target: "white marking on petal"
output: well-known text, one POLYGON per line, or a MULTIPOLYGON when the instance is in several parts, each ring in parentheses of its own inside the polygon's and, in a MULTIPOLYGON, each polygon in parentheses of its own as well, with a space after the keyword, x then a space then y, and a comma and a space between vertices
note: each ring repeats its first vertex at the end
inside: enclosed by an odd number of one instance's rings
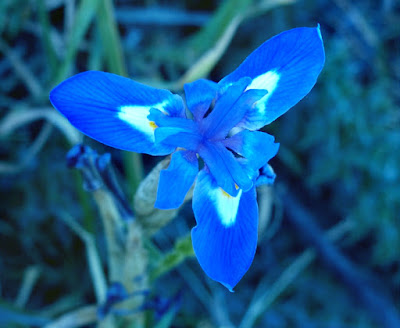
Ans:
POLYGON ((121 106, 119 111, 117 115, 119 118, 138 130, 145 134, 150 140, 154 141, 154 130, 150 122, 147 117, 149 115, 150 107, 146 106, 121 106))
POLYGON ((272 70, 271 71, 267 71, 266 73, 260 75, 253 79, 251 83, 246 89, 246 90, 253 89, 264 89, 268 91, 268 95, 271 95, 277 87, 280 76, 276 71, 272 70))
POLYGON ((270 98, 277 87, 280 79, 280 74, 273 70, 271 70, 254 78, 251 84, 247 88, 246 90, 253 89, 264 89, 269 92, 255 104, 255 108, 259 114, 263 115, 266 108, 266 104, 269 98, 270 98))
POLYGON ((151 108, 155 108, 159 110, 164 114, 169 115, 165 108, 169 101, 164 101, 158 104, 143 106, 135 105, 131 105, 123 106, 119 107, 118 118, 124 121, 136 129, 140 131, 146 135, 151 141, 155 142, 154 131, 157 126, 151 121, 146 117, 149 115, 151 108))
POLYGON ((210 198, 214 200, 214 204, 219 218, 221 223, 227 228, 235 224, 239 205, 240 200, 242 192, 242 190, 239 190, 238 195, 234 197, 225 192, 224 190, 218 187, 210 191, 210 198))

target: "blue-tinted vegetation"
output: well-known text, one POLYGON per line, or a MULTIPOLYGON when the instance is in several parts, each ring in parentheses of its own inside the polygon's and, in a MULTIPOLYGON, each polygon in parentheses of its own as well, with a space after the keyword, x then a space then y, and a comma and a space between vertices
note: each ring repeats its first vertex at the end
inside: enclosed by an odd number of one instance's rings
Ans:
POLYGON ((0 222, 0 327, 127 327, 318 327, 399 327, 400 285, 400 8, 397 1, 299 0, 152 1, 70 0, 5 0, 0 2, 0 155, 1 217, 0 222), (280 144, 279 154, 270 162, 276 174, 274 187, 259 187, 259 239, 254 263, 232 293, 205 276, 194 256, 190 235, 195 222, 190 204, 191 190, 181 210, 155 210, 156 180, 161 169, 168 167, 169 159, 148 157, 109 148, 81 135, 51 106, 47 96, 53 87, 70 76, 86 70, 109 71, 155 87, 167 88, 181 94, 185 84, 202 77, 217 81, 231 72, 261 43, 280 32, 299 26, 315 27, 319 22, 324 41, 326 57, 325 66, 312 92, 287 114, 265 128, 280 144))

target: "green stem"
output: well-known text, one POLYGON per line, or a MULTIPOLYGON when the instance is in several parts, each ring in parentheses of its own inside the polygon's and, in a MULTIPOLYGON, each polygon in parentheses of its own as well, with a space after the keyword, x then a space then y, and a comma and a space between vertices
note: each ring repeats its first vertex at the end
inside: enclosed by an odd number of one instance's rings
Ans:
POLYGON ((95 223, 94 221, 96 216, 90 203, 90 197, 88 193, 82 188, 83 183, 82 178, 79 173, 80 172, 73 170, 73 174, 75 182, 77 195, 83 211, 83 226, 85 230, 94 235, 95 229, 95 223))

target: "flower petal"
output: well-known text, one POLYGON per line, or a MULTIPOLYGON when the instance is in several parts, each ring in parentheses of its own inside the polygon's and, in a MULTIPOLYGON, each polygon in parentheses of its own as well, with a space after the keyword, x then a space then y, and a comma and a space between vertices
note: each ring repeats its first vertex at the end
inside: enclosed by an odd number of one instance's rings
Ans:
POLYGON ((208 139, 221 139, 225 137, 231 128, 241 121, 246 112, 245 106, 234 106, 240 100, 241 96, 248 85, 252 80, 248 78, 244 78, 229 86, 226 90, 216 101, 214 109, 211 112, 201 123, 201 127, 204 132, 204 136, 208 139))
POLYGON ((196 131, 185 130, 171 127, 156 128, 155 135, 156 141, 161 143, 162 145, 182 148, 193 151, 197 151, 197 150, 202 139, 200 134, 196 133, 196 131))
POLYGON ((248 161, 248 165, 250 165, 252 169, 258 170, 268 162, 271 158, 275 156, 278 151, 279 147, 279 143, 274 143, 275 138, 271 135, 260 131, 254 131, 244 130, 223 141, 223 143, 226 147, 232 150, 241 156, 245 157, 248 161))
POLYGON ((271 185, 274 183, 276 176, 276 175, 272 167, 268 164, 265 164, 259 171, 259 175, 256 179, 255 186, 256 184, 256 187, 263 185, 271 185))
POLYGON ((236 196, 239 188, 245 191, 249 190, 253 184, 252 180, 246 173, 239 162, 236 159, 233 154, 224 147, 222 143, 218 142, 211 142, 203 141, 198 150, 199 154, 203 159, 218 185, 220 187, 227 193, 232 196, 236 196))
POLYGON ((244 92, 229 110, 224 110, 223 113, 219 112, 219 114, 223 114, 220 117, 214 116, 213 119, 217 120, 220 118, 220 122, 216 130, 212 136, 213 140, 214 139, 220 140, 225 138, 233 127, 237 126, 239 122, 241 122, 246 114, 247 113, 253 110, 254 105, 264 96, 266 95, 267 91, 265 90, 249 90, 244 92))
POLYGON ((253 111, 249 112, 241 126, 250 129, 255 130, 275 120, 307 95, 314 85, 322 69, 325 59, 323 44, 319 26, 315 28, 297 28, 282 33, 268 40, 247 57, 241 65, 233 72, 220 81, 220 85, 229 85, 245 77, 250 77, 252 81, 247 89, 266 89, 268 93, 257 104, 253 111))
POLYGON ((218 88, 218 84, 212 81, 204 79, 200 79, 193 82, 185 84, 184 88, 186 99, 186 103, 189 109, 193 115, 195 120, 198 121, 202 119, 209 108, 212 102, 216 96, 218 88))
POLYGON ((148 117, 149 120, 155 123, 156 130, 155 131, 155 142, 175 147, 181 147, 186 149, 195 151, 197 149, 202 137, 199 131, 198 123, 190 119, 179 117, 171 117, 154 108, 152 108, 148 117))
POLYGON ((154 155, 164 155, 172 152, 175 147, 159 145, 155 145, 154 134, 155 125, 147 117, 151 108, 156 108, 172 116, 184 116, 184 108, 182 99, 166 90, 149 87, 120 76, 103 72, 89 71, 74 76, 66 80, 53 89, 49 96, 54 107, 58 110, 77 128, 85 134, 103 143, 116 148, 154 155))
POLYGON ((163 209, 169 209, 178 208, 183 202, 186 194, 192 185, 198 172, 198 161, 195 153, 190 151, 177 151, 172 156, 168 169, 160 171, 160 179, 157 192, 157 199, 155 205, 156 208, 163 209))
POLYGON ((257 242, 258 211, 255 188, 251 188, 248 192, 240 191, 236 197, 229 196, 220 188, 210 174, 204 168, 198 176, 193 195, 193 209, 197 225, 192 231, 192 243, 197 258, 201 266, 209 277, 221 283, 231 291, 247 271, 251 264, 256 250, 257 242))

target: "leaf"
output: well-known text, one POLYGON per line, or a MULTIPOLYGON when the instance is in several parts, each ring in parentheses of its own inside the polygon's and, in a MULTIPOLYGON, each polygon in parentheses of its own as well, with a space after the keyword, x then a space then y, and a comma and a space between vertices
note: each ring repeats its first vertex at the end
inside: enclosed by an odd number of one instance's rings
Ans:
POLYGON ((95 0, 82 0, 76 14, 71 30, 70 34, 68 36, 68 42, 67 46, 66 55, 56 75, 54 82, 54 84, 58 84, 66 78, 70 71, 73 65, 77 53, 86 33, 88 30, 97 12, 99 1, 95 0))
POLYGON ((102 41, 103 41, 103 47, 110 72, 123 76, 127 76, 127 71, 125 66, 120 38, 118 32, 117 25, 114 18, 114 10, 112 2, 109 0, 101 0, 98 9, 97 23, 98 25, 102 41))
POLYGON ((48 61, 50 68, 50 74, 53 75, 56 71, 57 65, 59 64, 55 50, 51 41, 50 33, 51 31, 49 18, 48 14, 44 0, 37 0, 38 6, 38 11, 39 21, 41 26, 41 30, 42 40, 44 48, 48 61))
POLYGON ((252 4, 253 0, 229 0, 221 3, 216 12, 207 24, 197 33, 190 39, 186 47, 193 50, 195 55, 203 53, 214 46, 223 36, 233 20, 240 14, 241 14, 252 4))
POLYGON ((185 83, 189 83, 201 78, 205 78, 213 69, 225 52, 234 36, 240 24, 245 20, 263 14, 268 11, 277 6, 291 4, 297 0, 284 0, 264 1, 257 4, 253 5, 251 0, 231 0, 223 3, 211 20, 204 28, 189 41, 187 48, 195 53, 191 54, 199 59, 189 68, 181 78, 170 86, 174 90, 180 90, 185 83))
POLYGON ((23 311, 14 306, 3 301, 0 301, 0 327, 9 327, 14 324, 17 324, 26 326, 41 327, 49 322, 49 318, 23 311))
POLYGON ((171 327, 172 324, 174 319, 177 312, 177 310, 175 306, 166 312, 161 319, 154 327, 155 328, 166 328, 171 327))
POLYGON ((159 261, 154 270, 150 274, 150 279, 153 280, 166 273, 172 270, 186 259, 195 255, 193 250, 191 238, 191 234, 189 233, 184 236, 180 237, 176 242, 172 250, 164 255, 159 261))

